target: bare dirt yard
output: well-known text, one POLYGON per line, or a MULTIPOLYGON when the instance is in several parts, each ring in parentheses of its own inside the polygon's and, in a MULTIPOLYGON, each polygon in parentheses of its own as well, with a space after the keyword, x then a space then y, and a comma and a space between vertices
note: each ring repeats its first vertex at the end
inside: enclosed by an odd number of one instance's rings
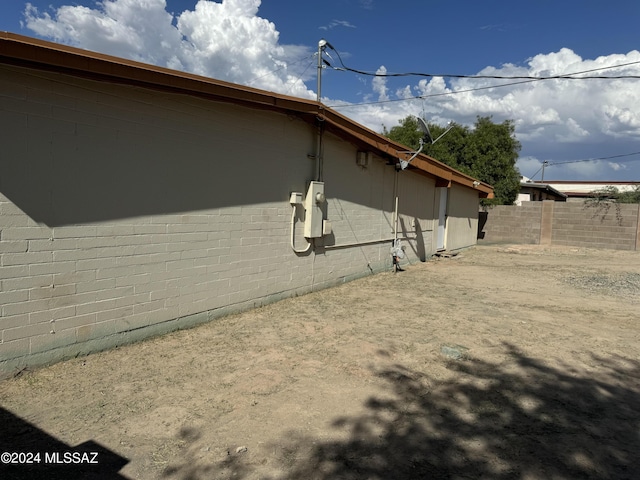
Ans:
POLYGON ((23 373, 0 383, 0 423, 3 450, 42 453, 40 463, 21 467, 0 465, 0 478, 261 479, 397 479, 434 478, 469 479, 640 479, 640 252, 504 245, 475 247, 450 258, 437 258, 396 273, 384 273, 212 322, 207 325, 23 373), (73 455, 88 462, 93 451, 99 464, 73 463, 73 455))

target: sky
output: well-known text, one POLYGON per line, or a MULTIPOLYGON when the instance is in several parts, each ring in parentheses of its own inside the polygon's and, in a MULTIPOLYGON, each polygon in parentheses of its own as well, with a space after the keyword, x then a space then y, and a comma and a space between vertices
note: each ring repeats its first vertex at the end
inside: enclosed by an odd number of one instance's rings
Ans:
POLYGON ((7 31, 298 97, 317 99, 317 56, 319 40, 330 42, 321 55, 328 64, 320 70, 322 103, 379 133, 398 125, 400 120, 411 114, 443 126, 451 121, 472 127, 478 116, 490 116, 495 123, 513 120, 517 139, 523 144, 517 166, 522 174, 535 180, 543 180, 640 181, 640 2, 633 0, 460 0, 453 2, 422 0, 328 0, 308 2, 303 0, 57 0, 1 0, 0 5, 0 31, 7 31), (587 79, 538 79, 569 74, 587 79), (531 77, 535 79, 476 78, 472 76, 531 77))

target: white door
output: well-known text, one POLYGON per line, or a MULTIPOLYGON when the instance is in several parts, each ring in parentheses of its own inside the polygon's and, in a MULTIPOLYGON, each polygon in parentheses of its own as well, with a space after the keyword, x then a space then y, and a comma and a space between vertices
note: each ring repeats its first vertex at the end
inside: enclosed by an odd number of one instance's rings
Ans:
POLYGON ((441 250, 445 249, 445 237, 446 217, 446 213, 448 194, 448 188, 444 187, 445 188, 438 188, 439 192, 439 206, 437 237, 437 250, 441 250))

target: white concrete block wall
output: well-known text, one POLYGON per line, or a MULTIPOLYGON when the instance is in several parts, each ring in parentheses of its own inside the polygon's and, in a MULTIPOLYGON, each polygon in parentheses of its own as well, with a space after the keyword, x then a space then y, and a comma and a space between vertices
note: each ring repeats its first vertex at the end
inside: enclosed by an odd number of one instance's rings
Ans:
MULTIPOLYGON (((326 185, 328 219, 333 223, 334 238, 308 254, 295 254, 290 247, 291 208, 288 193, 305 190, 316 168, 308 156, 316 146, 312 128, 296 118, 180 96, 94 82, 17 68, 1 67, 0 138, 4 155, 0 173, 0 376, 27 365, 36 365, 105 348, 209 320, 216 316, 339 283, 391 266, 388 239, 392 238, 395 170, 377 158, 364 170, 355 164, 356 147, 330 135, 325 136, 324 180, 326 185), (360 247, 332 248, 339 244, 365 242, 360 247)), ((418 261, 420 246, 427 256, 433 253, 431 241, 433 226, 433 181, 409 172, 399 173, 398 186, 403 235, 407 236, 409 261, 418 261)), ((296 247, 305 247, 301 223, 296 224, 296 247)))

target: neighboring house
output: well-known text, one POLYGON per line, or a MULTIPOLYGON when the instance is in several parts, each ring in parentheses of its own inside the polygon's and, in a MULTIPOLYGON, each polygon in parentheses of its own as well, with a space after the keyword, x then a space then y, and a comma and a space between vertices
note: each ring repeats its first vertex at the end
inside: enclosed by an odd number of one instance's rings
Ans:
MULTIPOLYGON (((592 196, 592 192, 596 191, 600 191, 606 188, 615 187, 620 192, 630 191, 640 186, 640 181, 559 181, 554 180, 543 182, 546 184, 565 195, 568 201, 582 201, 592 196)), ((537 184, 542 182, 535 182, 537 184)))
POLYGON ((520 183, 520 191, 515 204, 521 206, 523 201, 538 201, 549 200, 565 202, 567 199, 567 195, 557 190, 550 185, 545 183, 535 183, 527 179, 526 179, 520 183))
POLYGON ((425 155, 418 155, 405 170, 399 170, 399 159, 407 159, 406 148, 317 103, 6 33, 0 32, 0 376, 28 365, 38 365, 118 345, 214 319, 219 316, 326 287, 392 267, 391 246, 396 236, 404 242, 407 263, 424 261, 440 249, 461 249, 476 244, 479 197, 492 197, 492 188, 425 155))

